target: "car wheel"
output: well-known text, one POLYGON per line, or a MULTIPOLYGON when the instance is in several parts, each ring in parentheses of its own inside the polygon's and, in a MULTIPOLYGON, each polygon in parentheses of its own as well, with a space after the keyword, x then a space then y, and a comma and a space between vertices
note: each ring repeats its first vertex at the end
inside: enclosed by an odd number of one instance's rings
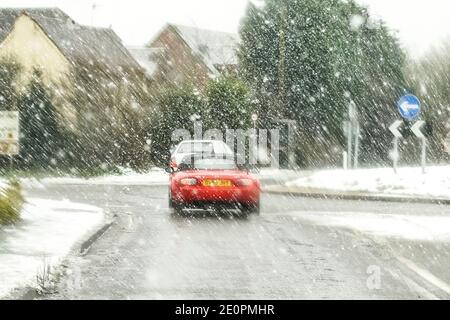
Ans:
POLYGON ((180 216, 184 214, 183 210, 184 206, 175 202, 172 201, 172 207, 173 213, 180 216))
POLYGON ((170 191, 169 190, 168 197, 168 206, 169 208, 173 208, 173 202, 170 191))
POLYGON ((253 207, 253 213, 257 215, 260 215, 260 203, 258 200, 257 205, 256 203, 253 207))
POLYGON ((259 215, 260 213, 260 205, 258 201, 256 204, 243 204, 242 207, 242 212, 245 214, 255 214, 259 215))

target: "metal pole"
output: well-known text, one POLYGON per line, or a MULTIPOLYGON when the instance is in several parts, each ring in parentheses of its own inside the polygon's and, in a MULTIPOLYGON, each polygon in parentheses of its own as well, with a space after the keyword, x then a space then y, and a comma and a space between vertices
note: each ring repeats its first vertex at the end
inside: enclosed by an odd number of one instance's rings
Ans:
POLYGON ((422 173, 425 174, 426 160, 426 138, 422 138, 422 150, 421 157, 422 173))
POLYGON ((398 155, 398 145, 399 139, 398 137, 394 137, 393 144, 394 142, 394 148, 392 158, 393 156, 393 166, 394 172, 396 175, 397 171, 397 165, 399 156, 398 155))
POLYGON ((294 150, 295 136, 294 136, 296 132, 296 122, 294 121, 288 121, 288 158, 289 168, 291 169, 295 168, 296 164, 296 159, 294 150))
POLYGON ((347 168, 351 168, 352 150, 352 134, 351 132, 352 126, 350 121, 348 121, 347 126, 348 126, 347 143, 347 168))
POLYGON ((355 142, 354 159, 354 168, 357 169, 358 167, 359 148, 359 139, 360 127, 359 122, 356 123, 355 138, 355 142))
POLYGON ((346 170, 347 170, 347 166, 348 162, 347 157, 347 152, 345 151, 343 151, 343 169, 346 170))

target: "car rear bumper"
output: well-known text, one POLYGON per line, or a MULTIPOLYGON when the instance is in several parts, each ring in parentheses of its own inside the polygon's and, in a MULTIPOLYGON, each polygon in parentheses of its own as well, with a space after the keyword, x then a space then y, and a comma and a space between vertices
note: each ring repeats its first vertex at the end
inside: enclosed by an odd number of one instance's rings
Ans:
POLYGON ((172 196, 173 200, 179 203, 189 204, 202 203, 242 203, 255 204, 259 202, 260 192, 258 188, 238 187, 194 187, 186 186, 180 188, 177 190, 172 192, 172 196))

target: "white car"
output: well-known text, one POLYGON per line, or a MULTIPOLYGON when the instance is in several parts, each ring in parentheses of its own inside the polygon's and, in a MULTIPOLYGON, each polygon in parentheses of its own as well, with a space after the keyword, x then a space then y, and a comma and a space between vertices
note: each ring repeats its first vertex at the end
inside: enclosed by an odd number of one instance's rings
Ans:
POLYGON ((176 168, 181 161, 185 156, 196 154, 210 154, 223 155, 233 157, 234 154, 230 147, 224 142, 220 140, 184 140, 177 145, 171 153, 170 167, 176 168))

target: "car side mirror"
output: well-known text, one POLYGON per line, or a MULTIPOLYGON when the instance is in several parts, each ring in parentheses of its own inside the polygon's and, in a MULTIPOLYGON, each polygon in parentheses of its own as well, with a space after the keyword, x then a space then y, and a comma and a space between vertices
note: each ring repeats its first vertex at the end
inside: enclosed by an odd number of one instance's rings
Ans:
POLYGON ((169 173, 173 173, 174 172, 174 168, 172 167, 167 167, 166 169, 165 167, 165 172, 169 173))

